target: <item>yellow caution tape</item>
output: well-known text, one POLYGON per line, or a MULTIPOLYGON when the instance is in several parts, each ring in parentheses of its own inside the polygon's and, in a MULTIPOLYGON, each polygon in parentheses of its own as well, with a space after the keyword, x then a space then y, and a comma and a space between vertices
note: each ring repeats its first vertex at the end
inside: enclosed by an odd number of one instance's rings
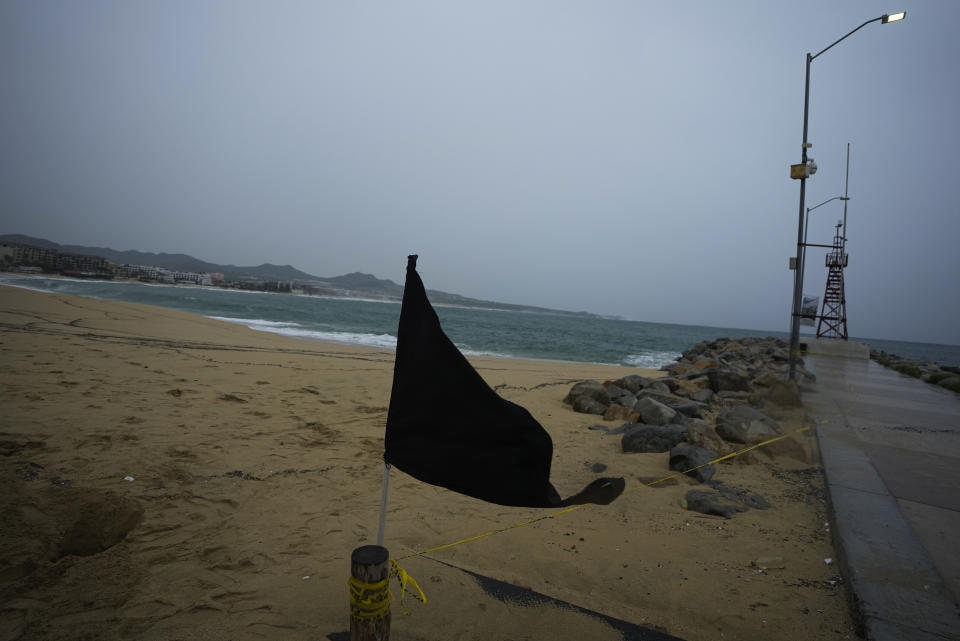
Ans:
MULTIPOLYGON (((594 504, 586 503, 568 508, 532 519, 480 534, 454 542, 402 556, 398 560, 403 560, 420 556, 443 550, 529 525, 578 510, 594 504)), ((750 446, 738 451, 722 456, 703 464, 681 472, 677 472, 654 481, 640 485, 624 492, 621 496, 628 495, 645 487, 649 487, 683 475, 709 465, 727 460, 796 434, 808 431, 815 426, 807 425, 792 432, 775 437, 750 446)), ((830 421, 824 420, 818 423, 823 424, 830 421)))
POLYGON ((404 603, 405 597, 408 593, 423 604, 427 604, 427 598, 415 579, 399 566, 397 560, 391 558, 391 575, 397 577, 400 587, 400 604, 406 616, 411 615, 404 603), (411 587, 417 591, 415 592, 409 587, 411 587))
POLYGON ((391 568, 386 579, 373 583, 366 583, 351 576, 348 580, 350 592, 350 611, 351 619, 362 621, 369 621, 384 617, 390 612, 390 606, 393 596, 389 588, 390 579, 396 577, 400 585, 400 604, 405 614, 409 617, 410 613, 405 604, 405 596, 409 594, 425 605, 428 599, 414 578, 399 566, 396 560, 391 559, 391 568))
POLYGON ((388 588, 390 576, 375 583, 365 583, 351 576, 348 580, 350 591, 350 615, 353 620, 367 621, 385 617, 389 612, 392 595, 388 588))

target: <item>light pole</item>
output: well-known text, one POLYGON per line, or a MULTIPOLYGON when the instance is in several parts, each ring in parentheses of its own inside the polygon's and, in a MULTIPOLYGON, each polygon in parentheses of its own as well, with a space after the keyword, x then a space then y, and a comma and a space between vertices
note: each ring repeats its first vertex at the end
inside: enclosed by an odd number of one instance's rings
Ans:
POLYGON ((806 64, 803 127, 802 156, 800 164, 791 166, 791 177, 800 179, 800 190, 797 250, 795 265, 797 269, 795 274, 792 313, 789 370, 789 380, 796 380, 796 365, 799 346, 799 322, 800 318, 802 277, 799 270, 804 241, 805 185, 806 178, 816 172, 816 167, 807 156, 807 151, 810 146, 807 139, 808 131, 808 121, 810 78, 810 68, 812 61, 866 25, 876 22, 887 23, 899 21, 905 18, 905 11, 894 14, 886 14, 865 22, 814 55, 806 53, 806 64))

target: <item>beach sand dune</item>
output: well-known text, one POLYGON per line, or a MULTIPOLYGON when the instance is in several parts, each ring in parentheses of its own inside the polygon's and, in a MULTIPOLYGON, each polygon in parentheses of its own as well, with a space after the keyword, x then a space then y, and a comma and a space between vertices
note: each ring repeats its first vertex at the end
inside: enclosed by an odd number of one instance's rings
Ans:
MULTIPOLYGON (((382 475, 383 436, 392 377, 393 352, 300 341, 167 309, 0 287, 0 639, 321 639, 349 628, 347 585, 351 549, 375 541, 382 475)), ((681 499, 694 482, 684 477, 633 492, 608 506, 593 506, 401 562, 427 593, 428 605, 407 601, 411 617, 393 605, 393 639, 622 639, 610 621, 552 602, 502 600, 477 574, 596 612, 689 639, 853 639, 850 619, 831 548, 813 439, 805 435, 800 442, 815 463, 753 455, 753 464, 723 464, 716 478, 764 495, 774 506, 723 519, 682 510, 681 499), (780 567, 761 571, 750 564, 761 557, 781 557, 780 567)), ((590 466, 603 462, 606 476, 625 476, 628 490, 667 473, 667 454, 623 454, 617 437, 586 429, 600 418, 574 413, 561 402, 573 381, 613 379, 643 370, 597 365, 471 357, 480 374, 505 397, 524 406, 546 427, 555 441, 553 481, 561 495, 571 495, 597 476, 590 466)), ((397 559, 543 515, 549 512, 492 505, 427 485, 395 470, 392 476, 386 544, 397 559)), ((800 414, 778 416, 786 426, 800 427, 800 414)))

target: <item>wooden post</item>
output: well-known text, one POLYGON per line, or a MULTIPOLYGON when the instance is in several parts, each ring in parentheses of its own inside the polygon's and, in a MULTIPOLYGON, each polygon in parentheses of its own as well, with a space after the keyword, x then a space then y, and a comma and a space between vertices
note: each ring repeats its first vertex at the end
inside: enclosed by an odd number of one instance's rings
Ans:
MULTIPOLYGON (((389 572, 389 551, 382 546, 372 545, 357 547, 351 554, 351 574, 354 580, 363 584, 376 584, 387 579, 389 572)), ((371 618, 358 616, 353 596, 351 599, 351 614, 350 641, 389 641, 391 615, 388 603, 384 614, 371 618)), ((365 590, 361 598, 365 599, 376 595, 378 591, 365 590)))

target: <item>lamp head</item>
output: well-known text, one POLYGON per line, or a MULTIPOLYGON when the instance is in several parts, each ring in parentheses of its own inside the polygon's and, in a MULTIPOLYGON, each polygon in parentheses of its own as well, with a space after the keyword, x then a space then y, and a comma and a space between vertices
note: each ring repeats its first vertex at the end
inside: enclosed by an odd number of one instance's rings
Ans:
POLYGON ((882 24, 885 24, 902 20, 905 18, 905 11, 897 13, 889 14, 884 14, 881 18, 882 24))

